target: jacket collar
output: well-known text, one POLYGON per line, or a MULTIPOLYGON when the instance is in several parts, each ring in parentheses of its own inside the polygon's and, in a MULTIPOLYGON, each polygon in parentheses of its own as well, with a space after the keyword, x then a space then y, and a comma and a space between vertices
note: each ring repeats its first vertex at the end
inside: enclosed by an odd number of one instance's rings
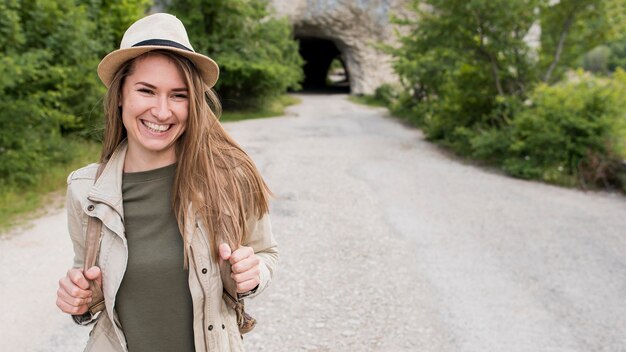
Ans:
POLYGON ((127 143, 125 139, 117 148, 109 159, 99 178, 94 184, 88 194, 88 198, 93 201, 105 203, 116 211, 123 219, 123 211, 122 182, 124 162, 127 149, 127 143))

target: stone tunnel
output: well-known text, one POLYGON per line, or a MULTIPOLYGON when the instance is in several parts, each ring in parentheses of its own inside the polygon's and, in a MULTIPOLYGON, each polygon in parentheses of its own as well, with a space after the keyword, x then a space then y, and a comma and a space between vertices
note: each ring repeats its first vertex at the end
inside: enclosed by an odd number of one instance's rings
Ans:
MULTIPOLYGON (((389 20, 391 13, 402 14, 408 0, 271 0, 270 4, 277 16, 285 16, 292 22, 295 37, 300 43, 300 53, 306 62, 304 67, 305 77, 303 89, 319 89, 328 88, 328 72, 332 62, 336 59, 340 62, 345 70, 345 90, 353 94, 372 94, 380 84, 398 82, 391 65, 391 58, 376 47, 380 43, 393 43, 395 40, 393 27, 389 20)), ((342 90, 341 81, 331 89, 342 90)))
POLYGON ((303 90, 333 90, 341 92, 349 92, 349 72, 345 64, 345 60, 341 52, 337 46, 332 40, 313 37, 301 37, 295 36, 299 43, 299 52, 305 63, 303 68, 305 76, 302 86, 303 90), (338 60, 341 64, 344 76, 335 82, 329 81, 331 65, 334 60, 338 60))

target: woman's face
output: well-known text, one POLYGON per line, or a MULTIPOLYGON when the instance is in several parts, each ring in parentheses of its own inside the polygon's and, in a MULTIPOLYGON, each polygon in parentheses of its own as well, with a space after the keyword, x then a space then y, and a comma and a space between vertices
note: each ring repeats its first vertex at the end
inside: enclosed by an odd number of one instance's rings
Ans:
POLYGON ((153 165, 157 167, 166 165, 176 161, 175 150, 175 142, 181 136, 185 129, 189 108, 188 90, 183 78, 176 65, 163 55, 149 55, 135 60, 133 73, 126 78, 122 88, 121 104, 123 124, 127 132, 128 140, 128 146, 127 161, 146 166, 153 165))

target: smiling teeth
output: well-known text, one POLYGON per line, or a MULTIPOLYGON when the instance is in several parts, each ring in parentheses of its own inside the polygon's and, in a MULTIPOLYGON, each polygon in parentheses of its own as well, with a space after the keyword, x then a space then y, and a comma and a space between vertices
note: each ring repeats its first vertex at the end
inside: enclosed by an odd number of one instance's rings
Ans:
POLYGON ((161 125, 153 123, 147 121, 143 121, 144 125, 150 129, 156 132, 162 132, 167 131, 170 127, 172 125, 161 125))

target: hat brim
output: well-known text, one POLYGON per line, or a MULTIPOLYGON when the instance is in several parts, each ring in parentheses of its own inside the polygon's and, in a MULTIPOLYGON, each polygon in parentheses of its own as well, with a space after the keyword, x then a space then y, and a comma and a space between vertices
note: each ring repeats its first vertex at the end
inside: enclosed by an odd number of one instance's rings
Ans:
POLYGON ((119 49, 110 53, 103 58, 98 66, 97 72, 99 77, 106 87, 109 88, 113 77, 118 70, 125 62, 141 55, 147 52, 155 50, 166 50, 174 52, 191 60, 199 70, 203 80, 207 84, 209 88, 214 86, 219 76, 219 68, 215 61, 204 55, 189 51, 172 47, 155 45, 153 46, 144 46, 119 49))

